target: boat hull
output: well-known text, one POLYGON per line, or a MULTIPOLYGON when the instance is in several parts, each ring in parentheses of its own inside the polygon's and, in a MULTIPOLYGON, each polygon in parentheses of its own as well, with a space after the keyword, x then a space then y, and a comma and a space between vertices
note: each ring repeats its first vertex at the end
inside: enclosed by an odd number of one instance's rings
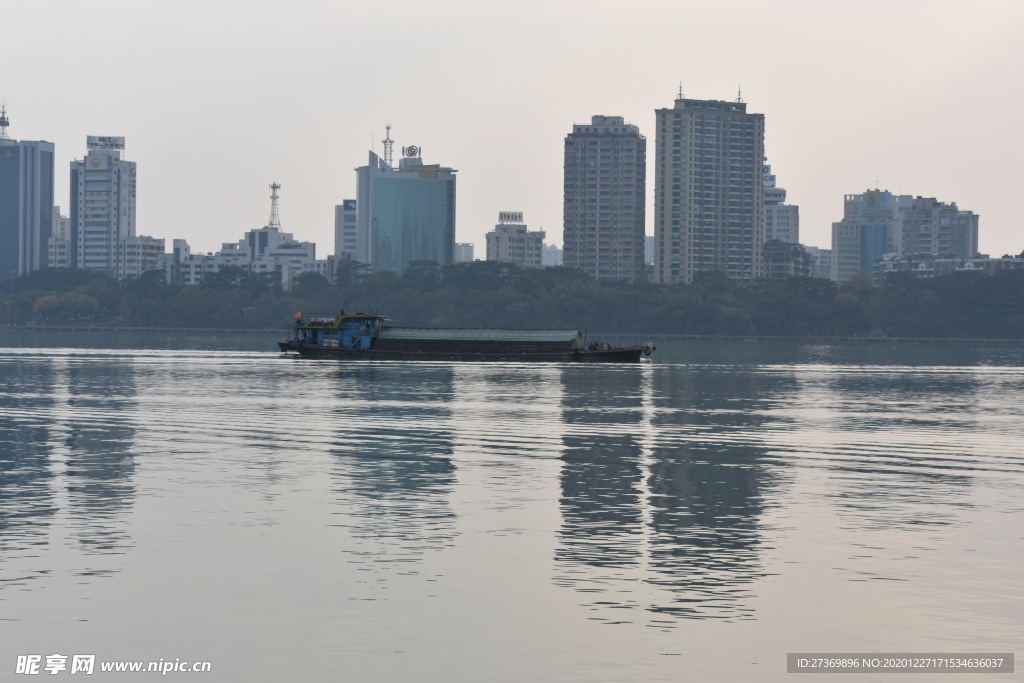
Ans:
POLYGON ((287 341, 278 343, 282 352, 291 352, 306 357, 376 360, 462 361, 573 362, 634 363, 639 362, 645 351, 644 346, 586 351, 579 350, 570 351, 518 353, 497 351, 493 352, 467 352, 463 353, 450 351, 397 351, 374 349, 352 349, 324 347, 287 341))

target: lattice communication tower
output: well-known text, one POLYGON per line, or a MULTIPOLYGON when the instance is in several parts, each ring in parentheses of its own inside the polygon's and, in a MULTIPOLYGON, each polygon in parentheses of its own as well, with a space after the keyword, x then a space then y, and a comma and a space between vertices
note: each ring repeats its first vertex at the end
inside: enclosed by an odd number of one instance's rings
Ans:
POLYGON ((281 224, 278 211, 278 191, 281 186, 275 182, 269 186, 272 190, 271 199, 271 210, 270 219, 267 226, 269 228, 279 230, 281 229, 281 224))
POLYGON ((393 141, 390 137, 390 131, 391 125, 386 125, 386 138, 382 141, 384 146, 384 161, 386 165, 390 167, 392 166, 393 152, 393 141))

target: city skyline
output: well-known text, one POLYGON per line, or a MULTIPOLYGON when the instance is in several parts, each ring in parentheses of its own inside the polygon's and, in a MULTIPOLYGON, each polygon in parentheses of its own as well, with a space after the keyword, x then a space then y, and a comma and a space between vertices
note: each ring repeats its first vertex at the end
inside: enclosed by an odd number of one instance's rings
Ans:
MULTIPOLYGON (((744 99, 766 118, 766 152, 801 214, 802 242, 826 248, 844 195, 877 186, 895 193, 954 199, 986 218, 979 250, 996 255, 1021 252, 1021 225, 1012 200, 1018 179, 1014 160, 1024 149, 1018 136, 1005 136, 1022 96, 1003 86, 1020 80, 1023 49, 1012 37, 1024 24, 1024 8, 1015 3, 987 2, 969 9, 943 2, 863 3, 846 10, 800 1, 781 6, 645 3, 635 13, 577 12, 569 5, 552 4, 525 18, 449 1, 442 21, 411 4, 390 19, 393 33, 443 37, 442 46, 423 54, 415 40, 399 40, 372 63, 360 58, 380 17, 371 7, 293 9, 219 3, 202 26, 162 8, 129 8, 101 1, 88 8, 69 6, 56 16, 28 3, 13 5, 10 22, 48 26, 48 41, 12 34, 0 50, 14 68, 0 82, 0 99, 7 102, 12 138, 55 142, 57 169, 79 156, 82 135, 113 133, 125 136, 142 175, 138 209, 139 233, 188 239, 200 251, 215 251, 222 241, 265 222, 265 185, 275 179, 291 189, 282 210, 292 231, 322 245, 333 243, 334 207, 356 193, 351 171, 364 159, 367 146, 380 152, 387 122, 400 145, 416 144, 461 171, 457 241, 482 244, 500 206, 519 206, 554 238, 561 226, 562 139, 567 125, 586 123, 594 112, 622 116, 654 140, 654 110, 666 105, 680 84, 687 98, 731 100, 742 85, 744 99), (87 48, 98 59, 132 49, 123 77, 134 86, 97 92, 92 82, 64 68, 64 52, 87 48), (580 38, 561 35, 557 26, 580 21, 579 35, 636 51, 628 62, 584 70, 580 38), (488 42, 514 36, 537 43, 537 53, 511 59, 488 48, 488 42), (847 54, 836 35, 864 35, 868 49, 847 54), (731 51, 711 52, 727 21, 731 51), (89 40, 98 30, 114 30, 120 39, 109 44, 89 40), (230 50, 221 46, 220 33, 240 21, 230 50), (978 124, 977 102, 997 102, 978 124), (182 43, 191 45, 187 58, 168 59, 182 43), (922 30, 908 33, 899 28, 912 22, 922 30), (567 68, 574 72, 572 83, 559 76, 567 68), (333 40, 344 26, 344 46, 333 40), (936 52, 934 44, 957 47, 936 52)), ((68 179, 57 173, 54 202, 67 214, 68 179)), ((645 234, 654 234, 653 215, 648 216, 645 234)))

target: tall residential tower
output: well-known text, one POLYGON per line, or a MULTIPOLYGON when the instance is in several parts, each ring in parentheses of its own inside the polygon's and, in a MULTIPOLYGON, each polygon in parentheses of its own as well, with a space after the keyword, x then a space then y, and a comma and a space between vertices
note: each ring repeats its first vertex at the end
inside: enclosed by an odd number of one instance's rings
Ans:
MULTIPOLYGON (((102 272, 119 279, 128 276, 128 266, 138 265, 126 262, 126 248, 129 238, 136 237, 136 163, 121 159, 125 146, 124 137, 98 136, 87 136, 87 155, 81 160, 73 160, 70 165, 70 266, 102 272)), ((138 268, 131 268, 133 275, 137 275, 138 268)))
POLYGON ((592 277, 604 279, 643 280, 644 274, 646 143, 637 126, 624 123, 623 117, 607 116, 593 116, 590 124, 574 125, 573 130, 565 139, 564 164, 563 265, 582 269, 592 277))
POLYGON ((971 211, 960 210, 956 203, 942 203, 933 198, 901 196, 898 208, 900 225, 889 249, 901 255, 925 254, 948 255, 963 259, 974 258, 978 251, 979 216, 971 211))
POLYGON ((777 240, 786 243, 799 243, 799 206, 786 204, 786 189, 776 186, 776 176, 771 173, 771 165, 763 164, 764 206, 764 241, 777 240))
POLYGON ((690 283, 698 270, 722 270, 735 280, 750 281, 762 275, 762 247, 764 223, 764 190, 762 176, 764 153, 764 115, 747 113, 747 106, 739 96, 735 102, 685 99, 680 91, 672 109, 656 109, 655 206, 655 238, 654 281, 660 283, 690 283))
POLYGON ((876 188, 860 194, 844 196, 844 220, 832 223, 832 279, 842 283, 858 273, 872 275, 875 262, 886 253, 892 251, 893 237, 899 228, 898 207, 901 197, 876 188))

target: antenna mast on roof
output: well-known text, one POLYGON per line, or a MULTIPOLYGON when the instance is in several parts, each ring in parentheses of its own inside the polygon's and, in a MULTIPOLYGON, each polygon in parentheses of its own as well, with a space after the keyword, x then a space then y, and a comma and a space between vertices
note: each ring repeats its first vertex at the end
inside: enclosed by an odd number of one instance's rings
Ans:
POLYGON ((392 165, 393 153, 392 155, 393 142, 390 137, 390 131, 391 125, 386 125, 386 138, 382 141, 384 145, 384 161, 390 168, 392 165))
POLYGON ((738 88, 738 93, 736 101, 736 103, 743 103, 741 87, 740 85, 738 88))
POLYGON ((280 230, 281 228, 281 224, 278 211, 278 191, 281 186, 275 182, 269 186, 272 190, 271 199, 271 213, 267 228, 271 229, 280 230))
POLYGON ((682 83, 680 80, 678 95, 676 99, 681 101, 684 97, 683 92, 682 83))
POLYGON ((0 109, 0 139, 6 140, 10 139, 7 132, 7 128, 9 125, 9 120, 6 115, 6 107, 2 106, 0 109))

